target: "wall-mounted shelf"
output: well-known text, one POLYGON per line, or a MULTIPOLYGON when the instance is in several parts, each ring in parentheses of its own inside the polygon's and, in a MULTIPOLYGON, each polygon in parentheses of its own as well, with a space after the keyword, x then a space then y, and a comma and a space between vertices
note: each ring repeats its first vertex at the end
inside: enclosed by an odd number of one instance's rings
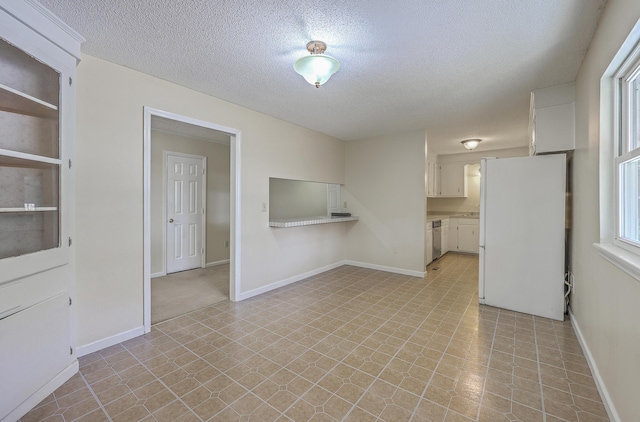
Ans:
POLYGON ((343 222, 356 221, 360 218, 356 216, 344 217, 335 217, 319 216, 314 218, 299 218, 285 219, 275 220, 269 221, 269 226, 277 228, 286 228, 303 226, 343 222))
POLYGON ((58 107, 54 105, 41 100, 4 85, 0 84, 0 110, 20 114, 54 120, 58 120, 58 107))

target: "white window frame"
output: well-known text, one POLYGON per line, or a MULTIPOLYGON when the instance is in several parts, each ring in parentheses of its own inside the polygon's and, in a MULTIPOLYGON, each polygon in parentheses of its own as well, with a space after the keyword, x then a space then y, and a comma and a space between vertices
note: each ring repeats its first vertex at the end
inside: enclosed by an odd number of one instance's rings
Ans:
POLYGON ((640 282, 640 247, 619 238, 620 227, 619 222, 619 173, 618 163, 626 160, 632 155, 623 156, 620 152, 620 141, 621 129, 619 117, 621 102, 619 84, 620 76, 627 74, 635 62, 632 57, 639 57, 640 53, 640 18, 634 26, 607 68, 602 75, 600 86, 599 151, 600 172, 599 177, 600 241, 593 244, 599 255, 640 282))
MULTIPOLYGON (((634 149, 631 143, 631 137, 639 130, 632 125, 637 124, 639 119, 635 116, 640 112, 640 104, 636 102, 630 93, 633 88, 633 81, 640 85, 640 44, 638 44, 626 58, 614 76, 615 86, 613 102, 614 120, 614 178, 615 182, 614 207, 615 223, 613 244, 619 247, 640 256, 640 234, 637 241, 623 237, 623 185, 623 164, 640 157, 640 140, 634 149)), ((636 209, 634 215, 640 214, 640 209, 636 209)), ((638 201, 635 201, 635 206, 638 207, 638 201)))

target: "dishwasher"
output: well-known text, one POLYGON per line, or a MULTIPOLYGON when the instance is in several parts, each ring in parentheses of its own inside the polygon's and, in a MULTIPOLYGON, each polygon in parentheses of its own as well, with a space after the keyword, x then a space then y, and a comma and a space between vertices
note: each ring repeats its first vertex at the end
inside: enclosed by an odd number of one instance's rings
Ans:
POLYGON ((441 257, 441 243, 442 239, 441 232, 441 220, 434 220, 432 222, 432 226, 433 232, 432 230, 433 242, 433 252, 432 259, 435 260, 441 257))

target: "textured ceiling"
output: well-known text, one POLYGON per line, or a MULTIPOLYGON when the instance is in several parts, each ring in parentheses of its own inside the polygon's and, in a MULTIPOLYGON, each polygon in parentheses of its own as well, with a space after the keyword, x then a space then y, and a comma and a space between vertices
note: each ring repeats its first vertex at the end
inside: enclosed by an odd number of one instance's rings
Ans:
POLYGON ((426 128, 429 148, 441 154, 464 152, 460 139, 483 138, 478 151, 526 145, 529 94, 530 90, 574 81, 606 0, 408 0, 404 1, 354 0, 350 1, 246 0, 40 0, 46 6, 86 38, 83 52, 345 140, 350 140, 426 128), (313 38, 327 42, 327 53, 340 60, 341 70, 317 90, 293 71, 294 60, 307 54, 305 44, 313 38))

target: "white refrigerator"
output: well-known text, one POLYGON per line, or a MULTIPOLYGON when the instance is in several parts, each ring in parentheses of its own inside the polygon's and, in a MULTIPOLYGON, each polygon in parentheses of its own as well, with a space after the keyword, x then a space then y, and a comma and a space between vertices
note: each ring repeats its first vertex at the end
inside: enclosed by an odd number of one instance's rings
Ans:
POLYGON ((564 320, 565 226, 566 181, 566 154, 553 154, 537 156, 493 159, 487 158, 481 160, 479 279, 479 303, 558 320, 564 320))

